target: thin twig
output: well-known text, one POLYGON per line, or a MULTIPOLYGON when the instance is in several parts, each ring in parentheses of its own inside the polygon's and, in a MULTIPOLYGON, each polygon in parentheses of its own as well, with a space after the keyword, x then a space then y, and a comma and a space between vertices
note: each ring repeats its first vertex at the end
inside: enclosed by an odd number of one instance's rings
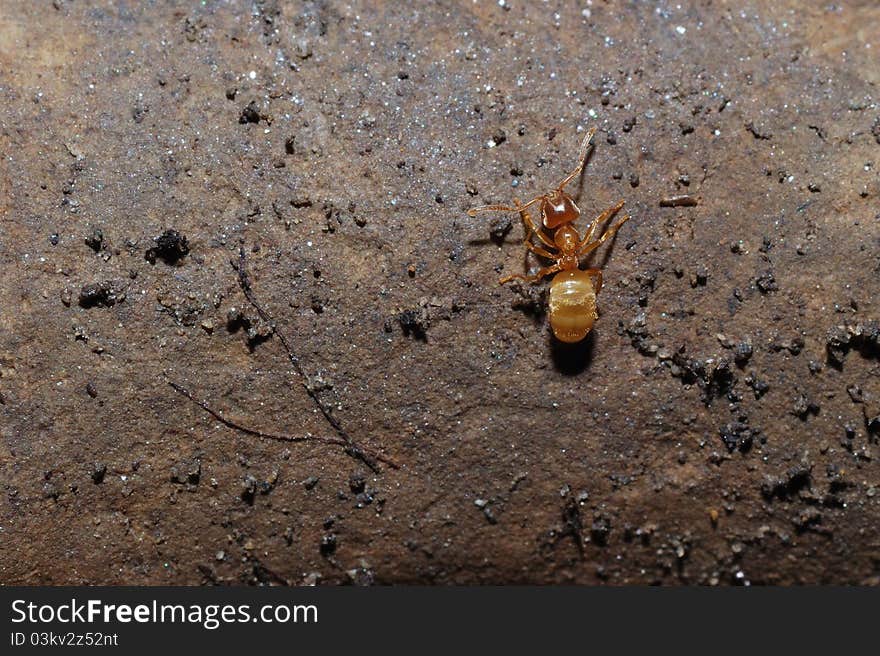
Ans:
POLYGON ((396 463, 380 455, 368 455, 362 450, 358 453, 353 452, 349 444, 341 437, 329 437, 309 435, 296 436, 285 434, 268 432, 246 426, 226 417, 203 400, 196 398, 188 389, 177 383, 166 378, 166 382, 176 391, 212 416, 228 428, 261 438, 277 441, 298 443, 308 441, 344 447, 347 453, 362 460, 367 466, 371 466, 366 458, 372 461, 380 461, 394 468, 399 468, 396 463))
POLYGON ((333 428, 344 442, 345 450, 347 454, 361 461, 373 471, 379 473, 378 461, 382 462, 395 469, 399 469, 399 465, 392 460, 380 455, 371 456, 351 437, 332 413, 329 407, 323 403, 315 391, 308 383, 308 379, 301 365, 299 360, 284 333, 280 331, 271 316, 260 304, 256 299, 247 273, 244 248, 240 247, 237 269, 239 285, 248 301, 255 309, 261 318, 272 326, 274 332, 278 337, 303 385, 307 393, 326 420, 333 428))
POLYGON ((229 419, 213 408, 205 401, 198 399, 186 388, 171 380, 165 380, 173 389, 197 405, 227 427, 253 436, 277 441, 294 442, 314 441, 329 444, 348 446, 344 439, 309 435, 298 436, 270 433, 245 426, 233 420, 229 419))

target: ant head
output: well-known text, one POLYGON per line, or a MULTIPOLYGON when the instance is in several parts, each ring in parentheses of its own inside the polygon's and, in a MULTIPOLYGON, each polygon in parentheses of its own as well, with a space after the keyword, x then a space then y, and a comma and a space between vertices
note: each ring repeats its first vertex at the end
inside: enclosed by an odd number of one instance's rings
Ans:
POLYGON ((580 210, 569 195, 560 189, 557 189, 543 197, 541 205, 543 225, 549 229, 555 229, 561 225, 575 221, 580 215, 580 210))

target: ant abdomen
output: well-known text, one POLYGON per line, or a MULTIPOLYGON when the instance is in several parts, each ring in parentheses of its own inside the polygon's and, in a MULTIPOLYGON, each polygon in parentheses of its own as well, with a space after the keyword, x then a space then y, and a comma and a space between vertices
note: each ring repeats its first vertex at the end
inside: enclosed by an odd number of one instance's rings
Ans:
POLYGON ((590 273, 579 269, 561 271, 555 276, 550 284, 549 305, 550 324, 556 338, 562 342, 571 343, 580 341, 588 334, 597 318, 596 293, 590 273))

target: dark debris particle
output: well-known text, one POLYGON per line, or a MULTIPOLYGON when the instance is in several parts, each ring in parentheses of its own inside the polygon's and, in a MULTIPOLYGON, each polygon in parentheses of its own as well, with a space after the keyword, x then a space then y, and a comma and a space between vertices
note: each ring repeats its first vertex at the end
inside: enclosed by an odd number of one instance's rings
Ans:
POLYGON ((880 323, 871 321, 863 323, 833 326, 826 335, 826 348, 828 361, 836 368, 841 369, 846 356, 853 348, 865 358, 880 359, 880 323))
POLYGON ((741 417, 742 420, 738 420, 730 422, 719 428, 719 434, 729 453, 737 450, 743 453, 748 452, 752 447, 756 438, 760 438, 760 430, 751 428, 748 424, 745 417, 741 417))
POLYGON ((650 342, 651 334, 647 327, 647 317, 645 312, 639 312, 627 325, 619 320, 619 332, 630 337, 632 345, 643 355, 652 355, 652 349, 654 345, 650 342))
POLYGON ((254 499, 257 491, 258 482, 254 476, 249 474, 243 478, 241 488, 241 496, 242 500, 251 505, 254 503, 254 499))
POLYGON ((319 481, 319 477, 311 476, 307 478, 302 482, 303 487, 307 490, 311 490, 315 488, 319 481))
POLYGON ((86 385, 86 391, 88 395, 92 398, 96 398, 98 396, 98 392, 93 382, 89 381, 86 385))
POLYGON ((631 132, 637 122, 637 118, 634 116, 630 116, 623 121, 622 130, 625 134, 631 132))
POLYGON ((333 533, 322 536, 319 547, 321 555, 327 557, 334 554, 338 545, 337 536, 333 533))
POLYGON ((593 518, 590 531, 590 535, 592 542, 599 546, 606 546, 611 532, 612 526, 610 519, 604 515, 599 515, 593 518))
POLYGON ((375 576, 373 571, 364 567, 358 567, 346 572, 352 585, 359 587, 369 587, 375 585, 375 576))
POLYGON ((706 286, 709 275, 707 267, 701 264, 702 265, 698 265, 690 281, 691 287, 706 286))
POLYGON ((363 471, 356 471, 351 474, 349 478, 349 487, 353 494, 358 494, 364 492, 366 485, 366 477, 363 471))
POLYGON ((650 270, 639 273, 636 277, 636 279, 639 284, 638 297, 638 303, 640 307, 646 307, 650 296, 654 291, 658 273, 657 270, 650 270))
POLYGON ((295 136, 290 136, 285 139, 284 147, 287 154, 291 155, 295 153, 295 136))
POLYGON ((768 271, 758 276, 755 280, 755 284, 758 290, 763 294, 776 291, 779 289, 774 276, 772 272, 768 271))
POLYGON ((811 529, 815 529, 817 525, 821 523, 822 517, 821 511, 814 507, 807 507, 800 511, 792 520, 792 522, 798 532, 803 532, 811 529))
POLYGON ((799 336, 790 339, 786 339, 777 337, 773 339, 769 345, 769 350, 775 353, 786 351, 795 356, 801 353, 805 345, 803 338, 799 336))
MULTIPOLYGON (((583 525, 578 502, 574 498, 569 498, 562 507, 562 529, 559 537, 570 536, 579 552, 583 557, 583 525)), ((497 520, 491 515, 487 514, 487 519, 494 524, 497 520)), ((489 509, 487 505, 484 512, 489 509)))
POLYGON ((708 368, 708 375, 705 380, 705 384, 700 386, 703 392, 703 401, 708 405, 713 398, 729 395, 736 381, 736 378, 728 360, 721 358, 710 368, 708 368))
POLYGON ((155 245, 145 251, 145 259, 151 264, 155 264, 157 259, 160 259, 169 265, 175 264, 190 252, 186 236, 173 229, 168 229, 161 235, 153 239, 155 245))
POLYGON ((696 384, 700 388, 702 400, 708 407, 714 399, 725 395, 733 397, 733 389, 736 382, 736 377, 729 361, 724 358, 717 359, 709 358, 705 360, 687 357, 686 352, 680 349, 671 358, 672 363, 671 372, 674 377, 680 378, 683 384, 696 384))
POLYGON ((734 350, 734 361, 739 367, 743 367, 751 358, 753 354, 753 348, 750 341, 745 341, 738 343, 734 350))
POLYGON ((876 142, 880 145, 880 115, 875 120, 871 128, 871 133, 874 137, 876 142))
POLYGON ((420 341, 427 341, 427 331, 430 325, 427 307, 419 307, 419 308, 404 310, 398 314, 397 320, 405 336, 410 336, 420 341))
POLYGON ((131 113, 133 121, 138 124, 142 123, 147 113, 149 113, 149 107, 139 101, 134 106, 131 113))
POLYGON ((60 497, 61 491, 56 482, 49 480, 43 486, 42 490, 44 498, 48 498, 56 500, 60 497))
POLYGON ((763 497, 768 500, 775 498, 783 499, 787 499, 799 492, 801 490, 810 486, 811 480, 811 467, 804 465, 791 468, 781 477, 775 477, 767 476, 762 484, 760 489, 763 497))
POLYGON ((845 326, 836 326, 827 332, 826 341, 826 348, 829 361, 837 367, 841 367, 850 348, 851 337, 845 326))
POLYGON ((84 239, 85 244, 97 253, 101 250, 104 243, 104 234, 100 228, 93 228, 89 234, 84 239))
POLYGON ((356 508, 363 508, 373 503, 374 497, 370 492, 365 491, 356 494, 355 496, 356 508))
POLYGON ((122 291, 118 291, 112 282, 108 281, 100 281, 102 282, 91 283, 82 287, 79 294, 79 305, 85 309, 97 307, 111 307, 124 300, 126 294, 122 291))
POLYGON ((174 464, 171 469, 170 480, 175 483, 180 484, 198 485, 201 474, 201 460, 199 456, 185 459, 174 464))
POLYGON ((758 140, 769 140, 773 137, 772 133, 755 125, 755 122, 750 121, 745 124, 746 129, 758 140))
POLYGON ((769 391, 770 386, 765 380, 758 379, 755 375, 751 374, 745 378, 745 384, 753 390, 756 400, 760 398, 769 391))
POLYGON ((258 123, 262 117, 257 102, 253 100, 245 106, 242 110, 238 120, 239 124, 258 123))
POLYGON ((95 462, 93 466, 90 476, 93 483, 97 485, 103 482, 107 472, 107 464, 95 462))
POLYGON ((516 295, 511 302, 511 309, 520 311, 530 317, 536 322, 542 320, 546 313, 547 309, 547 305, 548 289, 544 286, 536 286, 530 285, 526 286, 517 284, 513 288, 516 295))
POLYGON ((860 386, 856 384, 853 384, 847 387, 847 392, 851 399, 853 403, 859 404, 864 403, 864 397, 863 392, 860 386))
POLYGON ((852 484, 845 479, 845 471, 833 463, 826 464, 826 476, 829 482, 829 491, 833 494, 841 492, 852 484))
POLYGON ((259 482, 258 486, 258 490, 261 495, 267 495, 273 491, 279 479, 279 472, 276 470, 271 473, 267 479, 259 482))

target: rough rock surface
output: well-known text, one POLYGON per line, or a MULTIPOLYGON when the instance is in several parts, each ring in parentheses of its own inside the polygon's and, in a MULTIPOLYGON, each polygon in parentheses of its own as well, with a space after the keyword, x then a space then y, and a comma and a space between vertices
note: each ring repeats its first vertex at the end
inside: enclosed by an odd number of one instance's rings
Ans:
POLYGON ((880 9, 876 2, 547 2, 202 2, 154 3, 57 0, 0 4, 0 479, 0 583, 139 584, 260 583, 877 583, 880 569, 880 311, 880 105, 880 9), (545 192, 573 165, 580 137, 591 124, 599 127, 578 200, 589 218, 623 197, 633 218, 597 259, 606 273, 599 320, 589 340, 571 349, 553 342, 544 313, 545 288, 499 287, 496 279, 527 264, 516 217, 466 217, 467 207, 545 192), (242 425, 295 435, 335 436, 304 384, 360 445, 401 465, 375 472, 334 444, 274 442, 231 430, 165 384, 167 376, 242 425), (254 293, 277 323, 259 316, 241 293, 232 263, 245 247, 254 293), (289 362, 278 334, 286 335, 306 379, 289 362))

